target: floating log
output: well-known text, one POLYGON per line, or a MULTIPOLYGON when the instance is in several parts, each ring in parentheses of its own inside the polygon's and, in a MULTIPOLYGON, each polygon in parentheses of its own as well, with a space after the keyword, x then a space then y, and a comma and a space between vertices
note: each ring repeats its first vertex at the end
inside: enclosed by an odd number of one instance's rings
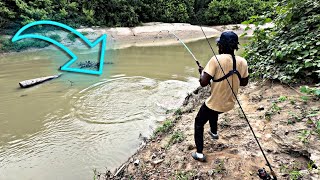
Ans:
POLYGON ((21 88, 27 88, 32 86, 37 85, 50 80, 58 78, 63 74, 61 72, 61 74, 50 76, 38 78, 22 81, 19 84, 21 88))

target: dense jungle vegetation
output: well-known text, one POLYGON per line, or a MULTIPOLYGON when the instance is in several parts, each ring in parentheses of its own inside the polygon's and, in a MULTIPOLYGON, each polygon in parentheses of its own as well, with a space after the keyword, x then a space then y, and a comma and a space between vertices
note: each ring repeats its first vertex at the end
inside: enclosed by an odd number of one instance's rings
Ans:
POLYGON ((221 24, 227 24, 240 23, 253 15, 259 15, 266 11, 268 11, 272 8, 274 0, 270 1, 258 0, 106 0, 94 0, 90 1, 82 0, 9 0, 5 1, 0 1, 0 26, 3 34, 5 29, 16 29, 27 23, 38 20, 52 20, 67 24, 74 27, 82 25, 89 26, 105 26, 109 27, 120 26, 135 26, 145 22, 187 22, 193 24, 199 24, 199 23, 212 25, 221 24))
MULTIPOLYGON (((278 80, 285 83, 320 83, 320 6, 319 1, 307 0, 291 0, 287 1, 283 1, 277 5, 272 13, 267 13, 262 16, 254 16, 243 24, 247 24, 255 23, 257 25, 270 21, 270 17, 274 16, 273 21, 275 27, 269 28, 260 28, 256 29, 250 42, 246 48, 245 57, 250 65, 251 73, 254 77, 278 80)), ((320 96, 320 91, 317 91, 317 95, 320 96)))

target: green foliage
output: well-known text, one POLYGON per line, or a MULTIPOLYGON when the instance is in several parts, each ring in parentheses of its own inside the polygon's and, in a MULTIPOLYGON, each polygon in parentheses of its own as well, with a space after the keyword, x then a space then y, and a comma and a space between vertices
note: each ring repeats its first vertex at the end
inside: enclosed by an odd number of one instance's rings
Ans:
POLYGON ((307 167, 308 171, 312 171, 313 167, 314 169, 315 163, 315 162, 311 160, 310 160, 307 165, 307 167))
MULTIPOLYGON (((74 34, 69 34, 71 33, 67 34, 67 37, 70 41, 75 42, 76 40, 77 37, 78 39, 78 36, 74 34)), ((88 32, 81 32, 81 34, 85 36, 89 34, 88 32)))
POLYGON ((307 96, 303 96, 299 97, 304 101, 307 102, 309 99, 309 97, 307 96))
POLYGON ((288 120, 288 124, 292 124, 296 122, 300 122, 302 120, 301 117, 300 117, 295 113, 290 111, 288 114, 292 117, 289 119, 288 120), (291 123, 289 123, 290 120, 291 123))
POLYGON ((300 88, 300 92, 311 95, 316 95, 314 96, 320 97, 320 89, 318 88, 313 88, 306 86, 301 86, 300 88))
POLYGON ((271 110, 271 111, 275 113, 279 113, 281 111, 281 107, 278 106, 277 103, 272 103, 271 110))
POLYGON ((101 0, 97 0, 93 1, 89 1, 85 3, 93 10, 92 14, 95 16, 93 16, 95 25, 108 26, 108 27, 115 26, 126 26, 131 27, 139 24, 140 23, 139 18, 139 16, 136 11, 137 11, 139 7, 138 4, 142 2, 141 1, 137 1, 117 0, 107 0, 109 1, 101 0))
POLYGON ((8 23, 10 18, 14 18, 16 13, 10 10, 10 9, 6 3, 4 2, 0 2, 0 27, 2 27, 8 23))
POLYGON ((89 34, 89 33, 85 31, 84 32, 80 32, 85 36, 89 34))
POLYGON ((166 114, 169 114, 175 111, 172 109, 170 110, 166 110, 166 114))
POLYGON ((170 145, 182 142, 185 138, 184 134, 180 131, 175 131, 177 132, 174 132, 170 139, 168 144, 170 145))
POLYGON ((195 24, 206 24, 209 22, 206 19, 205 15, 207 10, 208 10, 209 3, 213 0, 195 0, 194 5, 194 16, 192 17, 191 22, 195 24), (198 22, 199 21, 201 22, 198 22))
POLYGON ((280 96, 278 99, 279 102, 283 102, 287 100, 287 96, 280 96))
POLYGON ((81 25, 94 26, 106 26, 110 27, 121 26, 126 26, 130 27, 138 25, 144 22, 187 22, 195 24, 239 23, 242 21, 255 14, 259 14, 264 11, 270 9, 271 5, 274 0, 270 1, 260 0, 228 0, 224 1, 210 0, 107 0, 109 1, 101 0, 86 1, 82 0, 36 0, 32 1, 28 0, 14 0, 8 1, 0 2, 0 29, 4 34, 4 29, 12 29, 15 31, 27 23, 39 20, 52 20, 67 24, 73 27, 78 27, 81 25))
POLYGON ((290 104, 295 105, 296 104, 296 100, 292 97, 290 99, 290 104))
POLYGON ((142 22, 150 22, 154 21, 165 22, 190 22, 191 17, 193 17, 194 12, 193 8, 194 4, 194 0, 142 0, 140 4, 140 8, 138 13, 140 18, 142 22))
POLYGON ((312 127, 311 132, 311 134, 315 134, 319 136, 317 137, 320 137, 320 111, 319 107, 311 107, 307 112, 305 118, 306 116, 307 122, 307 124, 312 127))
POLYGON ((97 170, 95 169, 93 169, 93 175, 94 173, 93 178, 93 180, 97 180, 96 179, 97 170))
POLYGON ((165 120, 164 123, 155 130, 154 135, 156 135, 168 132, 173 126, 173 122, 170 120, 165 120))
POLYGON ((281 109, 282 108, 278 106, 277 103, 278 102, 273 102, 271 106, 265 113, 265 119, 269 121, 271 120, 271 116, 275 114, 280 114, 281 109))
POLYGON ((255 77, 278 80, 285 83, 312 82, 316 82, 320 80, 320 44, 319 40, 320 36, 320 4, 316 3, 312 0, 285 0, 276 7, 275 11, 264 16, 255 16, 249 21, 244 23, 253 22, 257 25, 265 23, 267 18, 275 14, 276 15, 273 22, 275 26, 272 28, 259 28, 254 31, 254 35, 247 47, 244 56, 250 65, 251 74, 255 77))
POLYGON ((251 0, 222 0, 224 1, 217 0, 213 0, 209 3, 207 11, 205 13, 205 20, 206 24, 212 25, 227 24, 232 24, 239 23, 246 20, 251 16, 255 15, 259 15, 264 12, 270 10, 274 1, 251 0))
POLYGON ((281 164, 280 167, 280 173, 287 173, 288 171, 288 165, 284 164, 281 164))
POLYGON ((289 125, 293 125, 295 123, 290 119, 288 119, 287 124, 289 125))
POLYGON ((61 37, 57 34, 53 34, 48 37, 52 39, 53 39, 59 42, 60 40, 61 42, 61 37))
POLYGON ((174 115, 182 115, 182 111, 179 107, 174 113, 174 115))
POLYGON ((290 180, 300 180, 298 179, 302 178, 302 174, 298 171, 294 170, 295 171, 291 171, 289 174, 290 176, 290 180))
POLYGON ((179 180, 188 180, 192 178, 195 174, 195 172, 191 171, 176 171, 174 179, 179 180))
POLYGON ((50 44, 46 42, 37 40, 29 39, 20 41, 13 43, 10 39, 0 38, 0 52, 14 51, 18 51, 25 50, 31 48, 43 48, 49 46, 50 44))
POLYGON ((315 131, 318 135, 320 138, 320 120, 319 120, 317 121, 316 122, 316 130, 315 131))
POLYGON ((75 42, 77 37, 75 34, 68 34, 67 37, 70 41, 75 42))
POLYGON ((221 174, 227 171, 226 170, 224 163, 224 160, 218 160, 216 163, 214 170, 214 174, 221 174))
POLYGON ((299 134, 299 136, 298 136, 301 142, 303 142, 305 144, 309 143, 309 138, 311 134, 311 131, 309 130, 302 130, 299 134))

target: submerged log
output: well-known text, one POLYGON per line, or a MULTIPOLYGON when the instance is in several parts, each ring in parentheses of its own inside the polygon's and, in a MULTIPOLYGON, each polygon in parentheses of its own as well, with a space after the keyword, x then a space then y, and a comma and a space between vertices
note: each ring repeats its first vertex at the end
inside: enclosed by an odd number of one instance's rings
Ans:
POLYGON ((60 74, 56 75, 50 76, 38 78, 23 81, 22 80, 19 84, 21 88, 27 88, 35 85, 40 84, 47 81, 58 78, 63 74, 60 74))
MULTIPOLYGON (((100 63, 98 62, 96 62, 88 60, 86 61, 77 63, 79 64, 77 65, 81 68, 92 68, 96 69, 99 68, 100 63)), ((113 64, 113 62, 105 62, 102 64, 113 64)))

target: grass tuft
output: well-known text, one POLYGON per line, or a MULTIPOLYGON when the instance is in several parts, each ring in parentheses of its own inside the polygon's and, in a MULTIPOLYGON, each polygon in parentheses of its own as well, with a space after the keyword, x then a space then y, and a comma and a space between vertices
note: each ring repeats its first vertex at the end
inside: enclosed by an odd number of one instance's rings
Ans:
POLYGON ((154 133, 154 135, 156 135, 168 132, 173 126, 173 124, 172 120, 165 120, 162 125, 157 128, 156 129, 154 133))

